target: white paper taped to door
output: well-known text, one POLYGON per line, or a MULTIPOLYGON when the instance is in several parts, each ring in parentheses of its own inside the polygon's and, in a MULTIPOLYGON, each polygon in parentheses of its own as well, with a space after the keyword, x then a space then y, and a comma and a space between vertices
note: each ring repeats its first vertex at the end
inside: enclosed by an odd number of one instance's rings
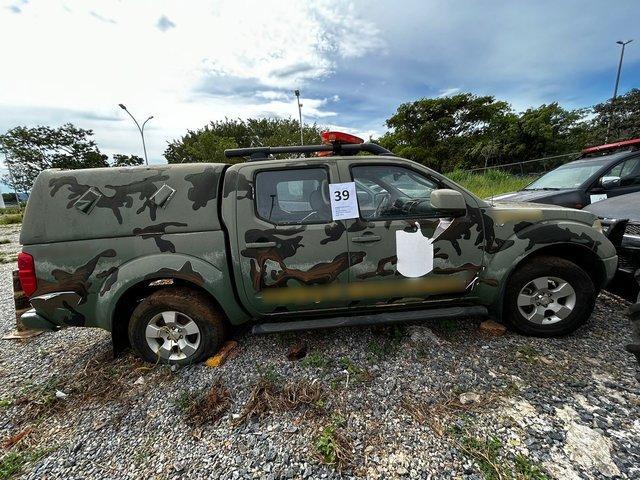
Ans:
POLYGON ((348 182, 346 183, 339 183, 329 184, 329 190, 332 213, 332 218, 334 221, 347 219, 358 218, 359 214, 355 182, 348 182))
POLYGON ((434 238, 426 238, 421 231, 420 225, 416 222, 417 230, 414 232, 396 231, 396 239, 397 271, 405 277, 414 278, 423 276, 431 272, 434 266, 434 248, 433 243, 451 224, 453 220, 440 220, 440 221, 434 232, 434 238))

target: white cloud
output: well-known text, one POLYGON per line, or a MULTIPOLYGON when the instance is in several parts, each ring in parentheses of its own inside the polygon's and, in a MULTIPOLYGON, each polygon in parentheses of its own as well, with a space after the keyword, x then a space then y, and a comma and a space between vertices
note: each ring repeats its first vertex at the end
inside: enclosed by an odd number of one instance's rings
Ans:
MULTIPOLYGON (((556 100, 570 107, 585 106, 610 96, 619 52, 614 40, 632 37, 637 28, 638 0, 620 0, 613 9, 607 2, 580 0, 525 2, 433 0, 405 0, 399 5, 394 1, 336 0, 309 1, 297 0, 206 0, 149 2, 80 0, 0 0, 0 44, 3 48, 0 79, 0 132, 17 125, 73 123, 93 130, 102 151, 141 154, 140 140, 133 122, 116 106, 122 102, 139 118, 155 115, 145 131, 151 160, 160 162, 167 142, 215 119, 270 115, 298 118, 293 89, 301 88, 304 119, 353 131, 366 138, 384 133, 384 122, 402 101, 469 91, 510 101, 517 110, 556 100)), ((627 48, 620 91, 631 87, 640 73, 640 42, 627 48)))
POLYGON ((451 87, 453 88, 448 88, 440 90, 438 97, 443 98, 441 97, 446 97, 450 96, 455 95, 461 91, 461 89, 457 87, 451 87))
MULTIPOLYGON (((297 108, 292 95, 293 89, 332 75, 338 61, 357 57, 381 46, 375 26, 364 27, 363 21, 339 15, 340 10, 352 8, 347 2, 309 4, 303 1, 191 1, 186 9, 184 2, 172 1, 160 5, 134 2, 67 0, 60 2, 52 0, 24 5, 19 15, 4 9, 0 12, 0 44, 21 46, 3 50, 3 73, 0 77, 0 111, 16 116, 0 119, 2 129, 23 123, 44 123, 32 113, 46 111, 52 124, 70 121, 86 128, 93 128, 100 146, 105 152, 116 151, 139 153, 138 139, 134 126, 117 105, 122 102, 139 118, 154 114, 145 131, 151 158, 159 162, 167 142, 214 119, 262 115, 297 116, 297 108), (121 118, 119 123, 87 118, 87 111, 94 115, 121 118), (206 90, 220 82, 226 82, 226 93, 206 90)), ((335 116, 324 98, 303 98, 305 119, 321 119, 335 116)))

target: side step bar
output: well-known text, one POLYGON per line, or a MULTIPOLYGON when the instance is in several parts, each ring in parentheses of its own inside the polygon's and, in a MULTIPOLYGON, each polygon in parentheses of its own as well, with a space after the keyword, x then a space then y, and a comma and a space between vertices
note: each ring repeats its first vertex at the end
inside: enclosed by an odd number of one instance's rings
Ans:
POLYGON ((431 320, 472 316, 488 316, 488 309, 483 306, 463 306, 461 307, 453 307, 377 313, 371 314, 335 317, 296 321, 287 321, 257 324, 252 327, 252 333, 259 334, 293 331, 332 328, 336 327, 400 323, 421 320, 431 320))

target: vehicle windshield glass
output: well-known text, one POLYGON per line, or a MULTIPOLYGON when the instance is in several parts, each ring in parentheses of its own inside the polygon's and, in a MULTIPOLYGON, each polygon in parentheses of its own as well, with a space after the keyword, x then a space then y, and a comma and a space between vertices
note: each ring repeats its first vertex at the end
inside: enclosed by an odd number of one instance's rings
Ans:
POLYGON ((591 176, 601 168, 603 164, 600 162, 590 162, 586 163, 571 163, 560 167, 545 174, 525 188, 525 190, 564 189, 578 188, 591 176))

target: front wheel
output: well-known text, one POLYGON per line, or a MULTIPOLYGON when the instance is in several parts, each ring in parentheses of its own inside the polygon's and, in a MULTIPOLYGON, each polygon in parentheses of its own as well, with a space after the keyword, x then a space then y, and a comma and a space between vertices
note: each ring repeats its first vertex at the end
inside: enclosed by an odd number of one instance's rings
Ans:
POLYGON ((567 260, 557 257, 541 256, 533 259, 522 266, 512 275, 507 286, 505 301, 505 319, 513 329, 521 333, 543 337, 558 336, 573 332, 587 321, 594 308, 596 291, 593 281, 585 271, 577 265, 567 260))
POLYGON ((184 365, 198 362, 216 353, 222 342, 224 337, 224 325, 215 305, 204 295, 197 291, 181 287, 169 287, 154 292, 142 301, 133 311, 128 330, 130 342, 135 352, 147 362, 184 365))

